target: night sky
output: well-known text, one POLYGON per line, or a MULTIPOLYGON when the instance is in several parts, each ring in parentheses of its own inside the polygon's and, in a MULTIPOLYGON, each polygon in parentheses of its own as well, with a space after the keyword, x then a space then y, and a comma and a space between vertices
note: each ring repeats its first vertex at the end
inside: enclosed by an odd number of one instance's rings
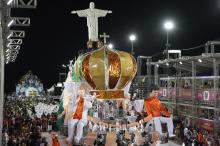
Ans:
MULTIPOLYGON (((131 43, 128 38, 129 34, 136 33, 137 39, 134 43, 134 52, 138 55, 150 56, 165 49, 166 37, 166 32, 163 27, 164 20, 170 19, 174 21, 176 27, 170 35, 171 49, 184 49, 200 45, 210 40, 220 40, 220 0, 139 0, 135 1, 109 0, 94 0, 96 8, 107 10, 112 10, 113 14, 109 14, 104 18, 99 18, 99 34, 105 32, 110 35, 108 42, 114 43, 115 49, 127 51, 131 51, 131 43)), ((6 92, 15 90, 15 85, 19 80, 28 70, 32 70, 33 74, 36 74, 47 88, 58 82, 59 78, 59 73, 69 71, 61 66, 66 63, 70 60, 77 56, 77 51, 81 49, 86 49, 86 44, 88 36, 87 27, 85 18, 80 18, 76 15, 71 14, 71 10, 78 10, 88 8, 91 1, 81 0, 38 0, 38 4, 37 9, 12 9, 12 17, 31 17, 31 27, 12 27, 11 29, 26 30, 26 36, 23 40, 23 44, 16 60, 16 62, 5 65, 5 86, 6 92)))

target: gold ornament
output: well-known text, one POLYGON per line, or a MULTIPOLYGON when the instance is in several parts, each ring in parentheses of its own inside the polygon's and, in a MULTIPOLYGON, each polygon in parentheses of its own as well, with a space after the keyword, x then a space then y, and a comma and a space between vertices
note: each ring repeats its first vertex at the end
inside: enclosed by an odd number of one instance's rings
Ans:
POLYGON ((124 93, 123 89, 134 77, 137 71, 137 65, 136 61, 132 55, 126 52, 114 50, 115 49, 110 49, 105 45, 99 49, 91 52, 84 55, 84 57, 82 61, 82 73, 84 78, 97 94, 97 98, 102 99, 115 99, 124 98, 124 93))

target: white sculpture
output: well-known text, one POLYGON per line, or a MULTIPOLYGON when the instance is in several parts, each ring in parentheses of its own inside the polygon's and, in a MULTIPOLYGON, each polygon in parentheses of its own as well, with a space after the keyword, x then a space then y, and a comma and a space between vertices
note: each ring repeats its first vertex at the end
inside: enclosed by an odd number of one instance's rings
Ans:
MULTIPOLYGON (((36 112, 36 116, 39 118, 41 118, 43 114, 47 116, 48 114, 57 113, 59 108, 59 106, 58 105, 48 104, 43 103, 39 102, 36 106, 35 104, 35 108, 34 106, 36 112)), ((29 115, 33 113, 29 111, 28 110, 29 114, 28 112, 29 115)))
POLYGON ((112 11, 105 10, 95 9, 95 4, 92 2, 90 2, 89 9, 73 11, 70 13, 75 14, 76 14, 80 17, 86 17, 87 19, 87 23, 88 31, 89 41, 98 41, 98 17, 104 17, 108 14, 106 13, 112 13, 112 11))

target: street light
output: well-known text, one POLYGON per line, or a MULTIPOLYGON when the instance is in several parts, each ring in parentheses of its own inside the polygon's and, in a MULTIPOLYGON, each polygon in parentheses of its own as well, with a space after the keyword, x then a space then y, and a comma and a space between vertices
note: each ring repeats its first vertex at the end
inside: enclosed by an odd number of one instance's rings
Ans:
POLYGON ((165 47, 166 45, 166 51, 163 52, 166 54, 166 58, 169 59, 169 54, 168 49, 170 48, 169 39, 169 33, 174 27, 174 23, 171 21, 169 20, 164 23, 164 27, 167 32, 167 41, 165 47))
POLYGON ((169 33, 173 28, 174 30, 174 26, 175 27, 173 22, 169 20, 164 23, 164 27, 167 33, 167 38, 166 43, 165 47, 166 45, 166 54, 168 58, 168 49, 170 48, 169 39, 169 33))
POLYGON ((174 23, 171 21, 166 21, 164 25, 165 29, 170 30, 174 28, 174 23))
POLYGON ((136 36, 133 34, 132 33, 129 37, 130 40, 132 44, 131 53, 133 56, 134 54, 133 43, 136 39, 136 36))
POLYGON ((114 47, 113 44, 109 43, 111 44, 108 44, 108 47, 111 49, 114 47))

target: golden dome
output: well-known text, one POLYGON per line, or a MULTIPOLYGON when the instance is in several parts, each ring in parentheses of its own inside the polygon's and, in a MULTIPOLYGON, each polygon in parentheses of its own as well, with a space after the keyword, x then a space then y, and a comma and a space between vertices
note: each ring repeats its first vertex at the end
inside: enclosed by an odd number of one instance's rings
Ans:
POLYGON ((136 61, 132 55, 126 52, 110 49, 106 46, 104 46, 99 49, 88 53, 84 55, 84 57, 82 61, 82 73, 84 78, 89 84, 97 94, 99 96, 96 98, 105 99, 113 99, 124 98, 124 94, 123 89, 134 77, 136 73, 137 69, 137 65, 136 61))

